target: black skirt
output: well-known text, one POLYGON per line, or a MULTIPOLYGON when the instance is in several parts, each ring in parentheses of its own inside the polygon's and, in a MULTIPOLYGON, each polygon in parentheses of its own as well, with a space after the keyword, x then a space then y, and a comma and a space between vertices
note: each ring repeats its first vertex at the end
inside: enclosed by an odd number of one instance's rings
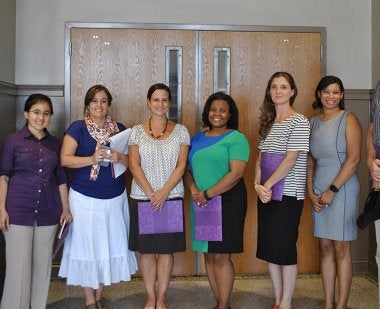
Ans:
MULTIPOLYGON (((129 245, 129 249, 141 253, 169 254, 177 252, 182 252, 186 250, 185 228, 183 228, 183 232, 170 233, 150 234, 139 235, 138 212, 138 204, 139 200, 132 200, 130 206, 130 222, 129 245)), ((183 200, 182 203, 182 211, 184 214, 183 205, 183 200)))
POLYGON ((277 265, 293 265, 297 264, 297 249, 296 244, 298 237, 298 229, 302 212, 303 204, 304 200, 298 200, 294 197, 284 196, 282 201, 271 201, 265 205, 258 198, 258 224, 257 257, 258 258, 277 265))
POLYGON ((244 251, 244 227, 247 208, 247 194, 245 185, 243 180, 241 180, 232 188, 228 191, 222 194, 222 241, 208 241, 208 253, 240 253, 244 251))

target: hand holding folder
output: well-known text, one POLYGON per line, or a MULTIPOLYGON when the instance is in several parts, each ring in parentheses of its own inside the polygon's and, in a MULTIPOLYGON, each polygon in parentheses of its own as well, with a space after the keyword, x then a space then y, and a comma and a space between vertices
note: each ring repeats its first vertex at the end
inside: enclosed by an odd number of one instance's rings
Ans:
MULTIPOLYGON (((125 130, 114 135, 110 137, 110 146, 114 152, 115 151, 116 151, 123 154, 128 154, 128 141, 132 130, 129 128, 125 130)), ((126 167, 122 164, 118 163, 113 163, 112 165, 114 178, 118 177, 126 171, 126 167)))
POLYGON ((157 211, 153 208, 152 204, 148 201, 144 202, 138 202, 138 213, 139 233, 140 235, 149 234, 170 233, 183 232, 183 211, 182 200, 168 200, 163 204, 161 211, 157 211))
POLYGON ((64 220, 57 237, 57 241, 55 243, 53 248, 53 252, 52 259, 54 260, 57 254, 62 246, 67 235, 68 235, 69 229, 70 224, 68 224, 67 225, 66 220, 64 220))
POLYGON ((195 239, 202 241, 222 241, 222 196, 218 195, 209 200, 205 206, 201 207, 193 203, 194 214, 195 232, 195 239))
MULTIPOLYGON (((261 184, 264 184, 268 180, 278 167, 285 157, 285 154, 279 154, 263 152, 261 154, 261 184)), ((272 188, 272 200, 282 201, 283 194, 285 182, 285 177, 278 181, 272 188)))

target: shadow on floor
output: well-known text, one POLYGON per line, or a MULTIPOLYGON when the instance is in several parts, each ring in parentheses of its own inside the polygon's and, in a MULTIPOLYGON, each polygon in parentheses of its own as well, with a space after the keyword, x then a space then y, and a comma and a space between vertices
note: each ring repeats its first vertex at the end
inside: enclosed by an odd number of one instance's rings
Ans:
MULTIPOLYGON (((204 277, 188 277, 186 278, 175 278, 171 281, 167 296, 168 308, 183 309, 210 309, 215 307, 215 301, 207 281, 204 277)), ((231 308, 236 309, 270 309, 273 303, 273 292, 269 276, 240 276, 235 281, 234 288, 231 298, 231 308)), ((104 302, 107 309, 143 309, 145 304, 145 293, 143 281, 135 278, 130 282, 124 282, 107 286, 104 291, 104 302)), ((324 307, 323 290, 320 275, 300 275, 297 281, 293 304, 296 309, 319 309, 324 307)), ((83 289, 79 287, 67 286, 63 280, 52 280, 50 289, 47 309, 85 309, 83 289)), ((378 309, 378 286, 376 281, 366 276, 354 276, 350 296, 349 309, 378 309)))

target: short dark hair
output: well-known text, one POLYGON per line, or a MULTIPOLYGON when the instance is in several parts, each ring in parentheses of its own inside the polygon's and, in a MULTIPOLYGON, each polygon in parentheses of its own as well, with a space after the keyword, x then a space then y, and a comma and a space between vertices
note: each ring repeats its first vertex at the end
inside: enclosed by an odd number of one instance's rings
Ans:
POLYGON ((339 85, 340 90, 343 94, 342 98, 339 103, 338 107, 342 110, 346 109, 345 108, 344 95, 344 87, 342 82, 340 78, 339 78, 335 76, 329 75, 324 77, 323 77, 318 84, 315 90, 315 100, 312 105, 313 109, 322 109, 323 105, 320 98, 320 92, 325 89, 330 85, 335 83, 339 85))
POLYGON ((87 92, 86 93, 84 100, 84 114, 86 114, 87 107, 88 107, 91 102, 94 98, 96 94, 97 93, 101 91, 105 91, 106 94, 108 99, 108 106, 110 106, 112 102, 112 96, 110 92, 105 86, 98 84, 89 88, 87 92))
POLYGON ((159 90, 166 90, 168 92, 169 96, 169 101, 171 101, 171 93, 170 89, 166 84, 160 83, 155 83, 157 84, 153 84, 148 90, 147 97, 148 100, 150 100, 154 91, 159 90))
POLYGON ((32 106, 42 101, 47 103, 48 104, 50 109, 50 113, 53 114, 53 107, 51 99, 47 96, 43 94, 37 93, 33 94, 31 94, 27 99, 24 105, 24 110, 25 112, 29 112, 32 106))
POLYGON ((221 100, 226 101, 229 107, 229 110, 230 116, 227 122, 227 127, 230 129, 238 129, 238 122, 239 114, 237 106, 235 102, 232 97, 222 92, 217 92, 209 96, 204 106, 202 114, 202 118, 203 126, 211 128, 211 123, 210 123, 208 118, 211 105, 213 101, 217 100, 221 100))

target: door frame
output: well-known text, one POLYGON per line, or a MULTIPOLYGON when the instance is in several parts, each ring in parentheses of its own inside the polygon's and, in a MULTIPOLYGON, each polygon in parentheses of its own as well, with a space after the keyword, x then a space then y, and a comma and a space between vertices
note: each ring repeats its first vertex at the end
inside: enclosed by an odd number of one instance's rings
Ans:
MULTIPOLYGON (((64 118, 66 127, 70 125, 71 105, 71 56, 72 52, 71 39, 72 29, 78 28, 99 29, 126 29, 149 30, 180 30, 195 31, 196 42, 195 59, 196 70, 195 73, 195 87, 194 91, 195 105, 194 107, 196 111, 195 115, 194 124, 196 131, 200 131, 201 117, 201 106, 204 104, 201 101, 201 67, 202 47, 200 43, 201 31, 246 32, 299 33, 307 33, 314 34, 316 33, 320 35, 320 71, 323 76, 326 71, 326 29, 321 27, 308 27, 288 26, 284 27, 274 26, 257 26, 205 25, 175 24, 156 24, 116 23, 97 23, 67 22, 65 26, 65 73, 64 102, 65 114, 64 118)), ((197 272, 199 271, 200 259, 200 255, 196 254, 195 267, 197 272)))

